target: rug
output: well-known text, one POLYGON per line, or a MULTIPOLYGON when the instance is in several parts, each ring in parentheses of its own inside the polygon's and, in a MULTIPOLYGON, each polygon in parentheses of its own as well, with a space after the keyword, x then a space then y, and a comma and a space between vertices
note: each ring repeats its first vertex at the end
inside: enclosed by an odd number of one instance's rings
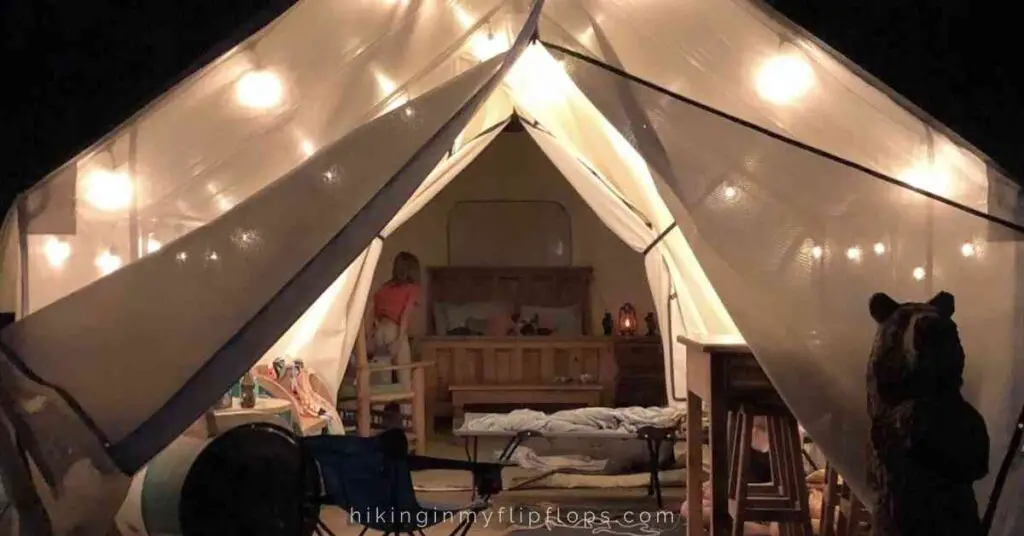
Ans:
POLYGON ((508 514, 510 518, 508 534, 519 534, 524 536, 534 532, 557 536, 607 535, 612 536, 677 536, 684 533, 685 521, 677 512, 652 509, 639 504, 626 506, 618 504, 603 505, 570 505, 542 502, 535 505, 518 505, 510 507, 508 514))

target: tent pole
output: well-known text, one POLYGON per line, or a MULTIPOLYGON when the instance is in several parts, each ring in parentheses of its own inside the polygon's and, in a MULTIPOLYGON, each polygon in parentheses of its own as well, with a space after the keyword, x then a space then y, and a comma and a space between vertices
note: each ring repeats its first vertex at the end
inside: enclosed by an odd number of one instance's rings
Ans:
POLYGON ((129 133, 129 139, 128 172, 132 186, 132 199, 129 214, 128 228, 129 240, 129 262, 134 262, 140 258, 140 253, 143 249, 141 246, 141 238, 139 226, 139 194, 136 158, 138 127, 134 124, 129 133))
POLYGON ((17 227, 19 249, 18 254, 20 289, 20 309, 18 319, 19 319, 30 313, 30 267, 27 234, 28 236, 27 228, 29 220, 27 209, 26 194, 22 194, 17 197, 15 202, 17 221, 16 219, 17 227))
POLYGON ((1024 406, 1022 406, 1016 423, 1015 430, 996 477, 982 523, 984 536, 989 534, 993 522, 996 509, 1002 490, 1005 485, 1008 474, 1014 459, 1019 453, 1024 433, 1024 406))

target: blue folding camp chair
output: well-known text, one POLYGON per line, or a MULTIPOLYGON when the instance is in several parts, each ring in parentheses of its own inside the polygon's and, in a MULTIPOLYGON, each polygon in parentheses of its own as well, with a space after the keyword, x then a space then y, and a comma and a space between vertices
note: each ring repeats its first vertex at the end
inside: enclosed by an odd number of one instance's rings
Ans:
POLYGON ((233 428, 207 445, 193 463, 183 483, 179 507, 181 531, 184 536, 208 536, 228 534, 245 534, 249 536, 310 536, 314 534, 333 536, 333 532, 320 520, 321 506, 336 506, 346 511, 351 522, 363 526, 362 535, 370 529, 383 532, 385 536, 422 535, 423 529, 451 520, 457 521, 450 535, 464 536, 475 523, 478 513, 490 507, 489 499, 502 489, 501 464, 471 462, 410 455, 404 431, 388 430, 374 437, 336 436, 326 435, 301 438, 278 426, 265 423, 255 423, 233 428), (424 503, 418 500, 413 487, 411 472, 430 469, 465 470, 473 475, 476 500, 467 505, 454 506, 424 503))

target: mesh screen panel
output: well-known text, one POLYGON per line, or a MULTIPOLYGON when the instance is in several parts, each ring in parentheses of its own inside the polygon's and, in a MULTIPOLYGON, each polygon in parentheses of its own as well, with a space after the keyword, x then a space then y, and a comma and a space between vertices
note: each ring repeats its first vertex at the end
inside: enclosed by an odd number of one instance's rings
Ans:
POLYGON ((800 148, 574 57, 561 55, 573 80, 646 160, 664 198, 720 297, 775 386, 811 435, 861 496, 870 499, 865 483, 865 453, 868 425, 865 395, 866 364, 876 329, 866 307, 871 293, 883 291, 901 301, 924 301, 943 289, 957 296, 956 319, 968 358, 963 392, 985 417, 992 442, 991 475, 979 484, 979 502, 984 505, 993 477, 1004 454, 1024 395, 1022 388, 1020 283, 1022 274, 1021 234, 1000 224, 800 148))
POLYGON ((823 48, 814 38, 764 10, 752 0, 701 1, 582 0, 578 2, 551 2, 545 9, 540 33, 544 40, 570 48, 677 93, 884 174, 918 185, 933 159, 941 164, 944 181, 928 185, 937 193, 979 210, 988 210, 986 166, 984 161, 900 105, 890 92, 866 80, 858 68, 823 48))

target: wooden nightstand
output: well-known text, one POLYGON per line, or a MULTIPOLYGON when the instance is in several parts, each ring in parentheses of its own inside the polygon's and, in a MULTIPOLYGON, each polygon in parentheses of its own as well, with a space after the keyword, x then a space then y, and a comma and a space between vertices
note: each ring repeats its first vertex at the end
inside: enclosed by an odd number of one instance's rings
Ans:
POLYGON ((655 337, 616 337, 614 344, 614 355, 617 368, 616 386, 614 399, 616 407, 641 406, 654 406, 663 407, 667 405, 665 370, 661 338, 655 337))

